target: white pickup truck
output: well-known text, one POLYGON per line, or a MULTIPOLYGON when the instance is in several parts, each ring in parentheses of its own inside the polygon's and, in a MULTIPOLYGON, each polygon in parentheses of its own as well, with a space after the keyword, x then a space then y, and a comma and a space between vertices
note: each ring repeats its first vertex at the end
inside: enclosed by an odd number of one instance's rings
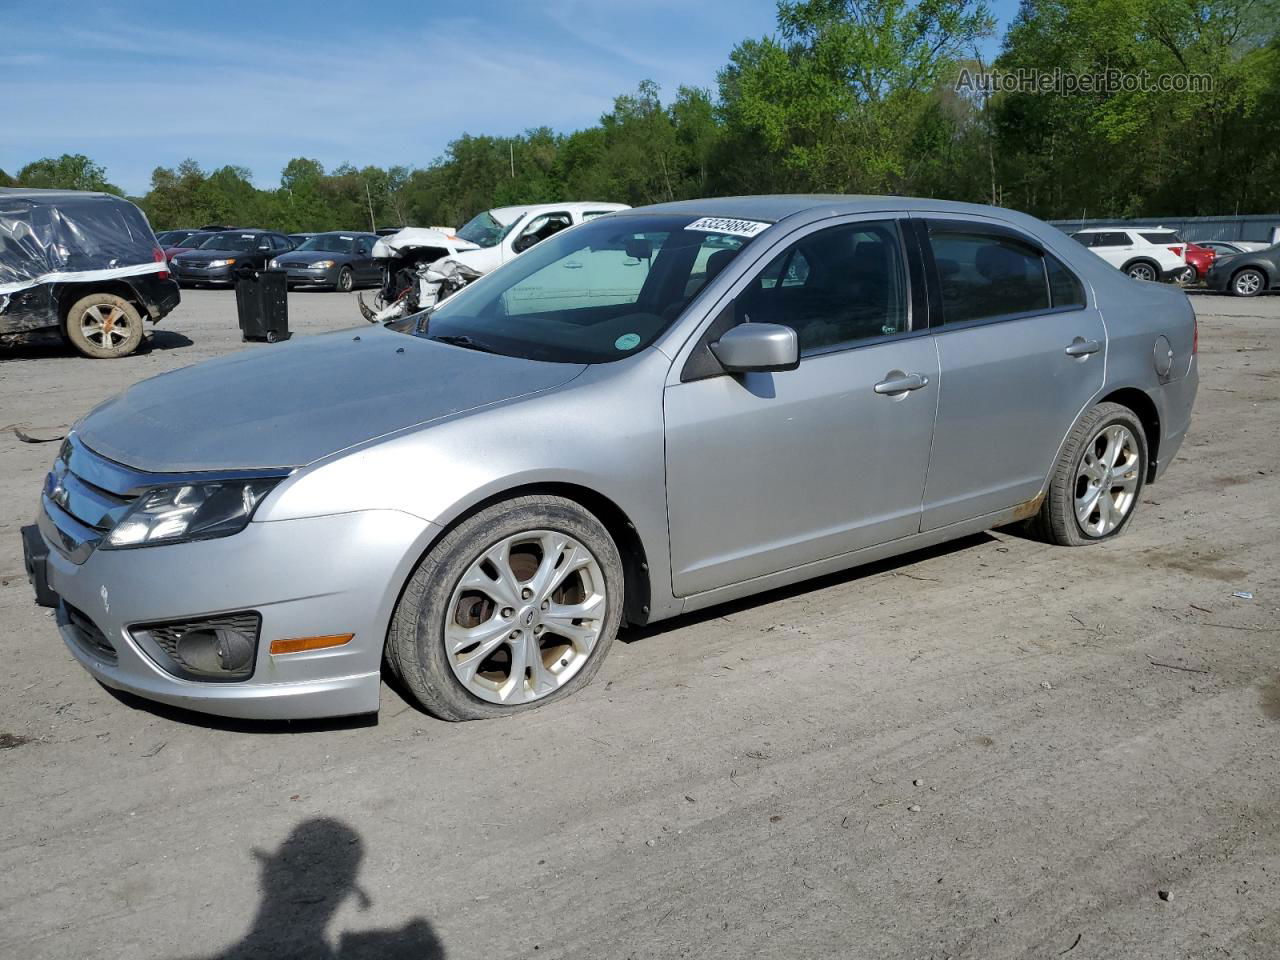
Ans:
POLYGON ((383 263, 383 285, 379 297, 380 311, 375 314, 365 309, 366 318, 383 320, 434 303, 433 281, 428 280, 420 267, 444 260, 453 261, 475 274, 483 275, 514 258, 555 233, 588 220, 630 208, 625 204, 588 201, 504 207, 483 211, 454 233, 432 228, 407 228, 378 240, 373 249, 373 257, 383 263))

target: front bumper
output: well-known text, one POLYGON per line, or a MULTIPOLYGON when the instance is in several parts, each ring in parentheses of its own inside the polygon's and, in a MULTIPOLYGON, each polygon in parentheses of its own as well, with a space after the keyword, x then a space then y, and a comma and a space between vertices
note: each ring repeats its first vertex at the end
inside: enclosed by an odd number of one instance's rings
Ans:
POLYGON ((213 268, 192 265, 174 266, 173 275, 179 283, 202 283, 233 284, 235 266, 224 266, 213 268))
POLYGON ((340 268, 335 266, 331 268, 321 268, 317 269, 294 267, 286 268, 287 278, 287 283, 291 285, 336 285, 338 272, 340 268))
POLYGON ((400 512, 376 510, 307 519, 254 523, 231 537, 193 543, 122 550, 94 550, 82 564, 75 564, 51 543, 44 561, 47 583, 59 600, 58 627, 71 654, 103 685, 172 705, 221 716, 258 719, 302 719, 370 713, 378 709, 381 657, 387 626, 401 586, 432 534, 433 524, 400 512), (161 667, 130 634, 132 624, 181 620, 244 610, 259 612, 262 621, 252 677, 242 682, 199 682, 177 678, 161 667), (269 652, 272 639, 354 633, 354 639, 343 646, 275 657, 269 652))

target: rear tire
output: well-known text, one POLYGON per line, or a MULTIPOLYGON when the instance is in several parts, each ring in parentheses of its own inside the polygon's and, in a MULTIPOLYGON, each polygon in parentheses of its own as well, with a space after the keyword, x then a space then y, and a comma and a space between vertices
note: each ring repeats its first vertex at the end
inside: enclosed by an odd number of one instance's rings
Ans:
POLYGON ((449 721, 503 717, 564 699, 588 683, 603 662, 620 626, 624 601, 624 575, 617 547, 601 522, 577 503, 560 497, 533 494, 498 503, 461 522, 427 553, 405 587, 389 628, 385 658, 393 663, 391 670, 427 712, 449 721))
POLYGON ((1046 495, 1039 512, 1028 524, 1029 531, 1039 539, 1062 546, 1082 546, 1113 538, 1124 531, 1133 517, 1145 482, 1148 460, 1145 432, 1137 416, 1127 407, 1114 403, 1102 403, 1088 410, 1073 428, 1055 464, 1046 495))
POLYGON ((113 294, 100 292, 88 295, 75 302, 67 313, 65 327, 68 339, 78 352, 87 357, 95 359, 114 359, 132 354, 143 341, 143 320, 137 309, 129 302, 113 294))
POLYGON ((1156 282, 1159 278, 1159 269, 1152 263, 1148 261, 1137 261, 1127 265, 1125 269, 1126 274, 1132 279, 1150 282, 1156 282))
POLYGON ((1248 297, 1258 296, 1266 287, 1266 278, 1262 272, 1253 268, 1247 268, 1238 272, 1232 277, 1229 288, 1230 292, 1235 296, 1248 297))

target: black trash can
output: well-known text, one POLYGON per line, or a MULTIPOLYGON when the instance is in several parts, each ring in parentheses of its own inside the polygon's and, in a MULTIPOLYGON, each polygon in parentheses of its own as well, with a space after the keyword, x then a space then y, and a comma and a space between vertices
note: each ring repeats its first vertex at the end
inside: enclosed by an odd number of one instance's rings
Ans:
POLYGON ((270 343, 288 339, 287 272, 283 270, 260 270, 250 268, 237 271, 235 284, 238 320, 243 340, 264 339, 270 343))

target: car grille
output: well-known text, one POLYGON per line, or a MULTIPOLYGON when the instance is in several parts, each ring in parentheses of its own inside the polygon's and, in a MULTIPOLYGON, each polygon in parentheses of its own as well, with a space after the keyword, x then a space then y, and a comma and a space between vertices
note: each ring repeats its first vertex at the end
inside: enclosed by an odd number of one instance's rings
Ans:
POLYGON ((116 660, 116 650, 101 629, 83 612, 64 601, 63 605, 67 624, 71 629, 76 641, 88 652, 113 662, 116 660))
POLYGON ((283 268, 296 269, 306 269, 310 268, 314 265, 308 262, 284 261, 279 261, 279 266, 283 268))
MULTIPOLYGON (((59 454, 45 480, 42 503, 56 530, 46 538, 77 564, 82 562, 128 511, 137 496, 131 489, 133 478, 126 469, 93 453, 77 441, 69 437, 63 444, 59 454)), ((41 528, 48 535, 47 524, 41 528)))

